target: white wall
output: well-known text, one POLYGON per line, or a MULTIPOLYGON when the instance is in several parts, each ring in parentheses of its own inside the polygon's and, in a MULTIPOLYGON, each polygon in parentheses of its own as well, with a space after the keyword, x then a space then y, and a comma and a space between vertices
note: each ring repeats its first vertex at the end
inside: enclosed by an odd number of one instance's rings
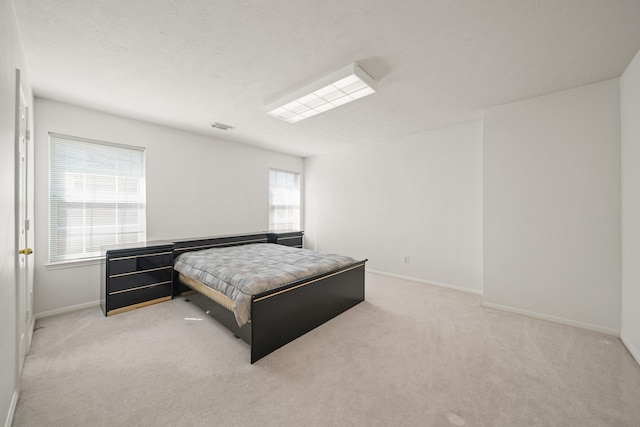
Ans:
POLYGON ((622 176, 622 294, 621 339, 640 364, 640 53, 638 53, 620 79, 621 105, 622 176))
POLYGON ((482 123, 477 122, 414 135, 394 140, 370 144, 354 149, 305 159, 306 194, 305 213, 305 247, 369 259, 368 269, 466 289, 477 292, 482 291, 482 140, 482 123), (406 265, 403 258, 407 254, 411 261, 406 265))
POLYGON ((618 79, 487 109, 484 115, 483 161, 484 179, 484 231, 484 304, 549 318, 613 333, 620 331, 620 261, 621 257, 620 204, 620 107, 618 79))
POLYGON ((59 269, 47 267, 48 256, 48 131, 106 141, 146 147, 147 185, 147 228, 148 240, 194 237, 260 231, 268 229, 268 171, 270 167, 302 172, 304 162, 301 158, 258 149, 235 143, 103 113, 36 97, 35 111, 36 119, 35 155, 36 167, 36 245, 39 249, 36 260, 35 283, 35 313, 50 314, 71 307, 76 307, 94 303, 99 300, 99 265, 93 265, 59 269))
POLYGON ((16 245, 15 238, 16 220, 14 208, 15 204, 15 112, 16 90, 16 69, 22 69, 23 88, 27 91, 27 100, 30 105, 32 99, 26 71, 24 55, 12 3, 8 0, 0 0, 0 207, 0 280, 0 425, 10 425, 13 412, 18 397, 17 366, 16 282, 16 245))

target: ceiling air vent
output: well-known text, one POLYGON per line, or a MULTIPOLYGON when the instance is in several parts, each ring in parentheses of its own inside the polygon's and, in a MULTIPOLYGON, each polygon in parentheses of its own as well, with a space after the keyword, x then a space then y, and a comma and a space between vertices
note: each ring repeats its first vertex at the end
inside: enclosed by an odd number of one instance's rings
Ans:
POLYGON ((211 126, 216 129, 219 129, 225 131, 230 129, 234 129, 232 126, 217 122, 213 122, 211 126))

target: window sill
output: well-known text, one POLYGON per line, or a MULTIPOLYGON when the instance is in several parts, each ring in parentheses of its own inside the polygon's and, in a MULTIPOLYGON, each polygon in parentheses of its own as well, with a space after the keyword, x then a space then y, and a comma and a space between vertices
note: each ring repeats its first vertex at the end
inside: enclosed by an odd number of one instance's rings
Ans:
POLYGON ((83 259, 85 260, 69 261, 49 263, 45 264, 45 268, 48 270, 53 270, 73 268, 83 267, 93 265, 99 265, 104 259, 104 257, 95 257, 97 258, 83 259))

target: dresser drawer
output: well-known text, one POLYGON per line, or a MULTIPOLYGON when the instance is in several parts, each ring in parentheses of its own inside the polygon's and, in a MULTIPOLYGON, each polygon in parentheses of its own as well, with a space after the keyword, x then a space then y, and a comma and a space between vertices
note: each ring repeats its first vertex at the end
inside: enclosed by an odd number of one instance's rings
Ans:
POLYGON ((155 253, 124 256, 117 256, 109 259, 109 272, 111 276, 119 274, 138 271, 155 269, 157 268, 171 266, 173 261, 173 252, 170 251, 155 253))
POLYGON ((277 242, 278 244, 293 247, 297 247, 302 248, 303 244, 303 240, 302 236, 294 236, 286 237, 279 236, 277 242))
POLYGON ((110 275, 107 293, 111 294, 114 292, 156 284, 173 280, 172 279, 172 270, 171 266, 148 270, 135 272, 123 273, 116 275, 110 275))
POLYGON ((138 289, 119 292, 109 294, 108 299, 108 312, 121 308, 137 304, 150 302, 157 299, 164 298, 171 299, 172 291, 171 281, 170 283, 155 285, 138 289))

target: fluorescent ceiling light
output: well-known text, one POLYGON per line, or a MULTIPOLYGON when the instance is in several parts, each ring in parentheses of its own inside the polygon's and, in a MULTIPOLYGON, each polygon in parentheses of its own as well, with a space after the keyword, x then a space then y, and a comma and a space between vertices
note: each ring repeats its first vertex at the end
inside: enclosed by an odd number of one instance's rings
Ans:
POLYGON ((267 104, 266 109, 268 114, 289 123, 295 123, 304 119, 353 101, 376 92, 377 88, 377 82, 356 64, 353 63, 331 74, 267 104))

